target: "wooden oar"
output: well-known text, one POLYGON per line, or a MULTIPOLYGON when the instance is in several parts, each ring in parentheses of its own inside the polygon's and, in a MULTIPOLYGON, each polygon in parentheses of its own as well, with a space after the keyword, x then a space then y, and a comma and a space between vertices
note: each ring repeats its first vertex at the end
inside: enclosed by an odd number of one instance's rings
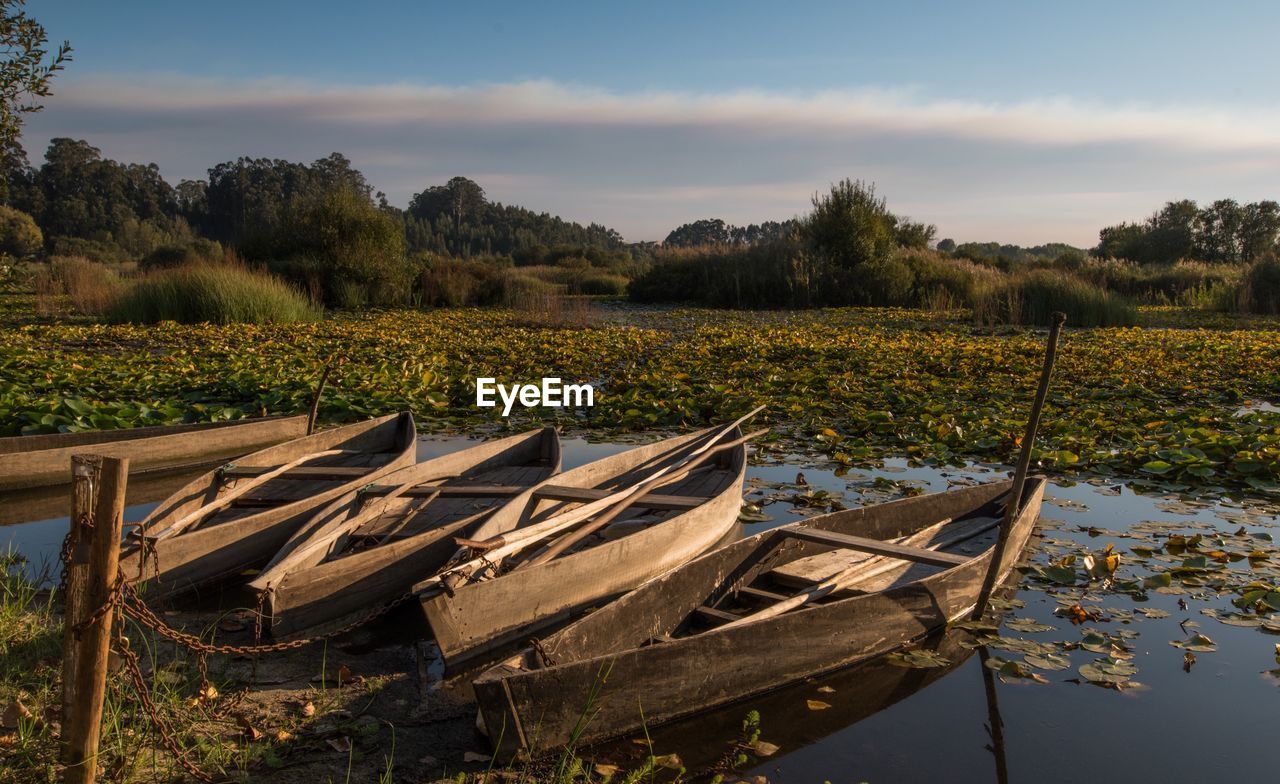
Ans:
POLYGON ((551 560, 596 531, 609 524, 644 495, 659 485, 679 481, 687 476, 705 462, 725 451, 738 447, 750 440, 767 433, 768 429, 762 429, 720 446, 695 458, 689 462, 679 471, 669 476, 660 476, 649 480, 640 486, 606 512, 593 519, 588 523, 566 534, 537 555, 525 562, 517 565, 516 570, 526 565, 534 566, 551 560))
POLYGON ((536 524, 513 530, 503 535, 486 540, 455 539, 461 546, 481 551, 483 555, 445 569, 419 584, 416 590, 427 591, 440 586, 449 578, 449 583, 453 585, 472 576, 482 568, 492 568, 511 555, 584 521, 635 493, 651 481, 683 467, 690 461, 713 447, 728 434, 765 407, 761 406, 722 428, 689 455, 658 470, 645 479, 609 496, 567 511, 536 524))
POLYGON ((228 506, 236 499, 292 469, 310 460, 332 456, 346 454, 346 450, 326 450, 307 454, 286 463, 251 480, 233 488, 209 503, 185 515, 158 533, 143 532, 148 538, 160 539, 175 535, 210 514, 228 506))
POLYGON ((760 407, 712 434, 703 444, 683 458, 675 460, 641 480, 608 496, 554 515, 536 524, 525 526, 485 540, 458 540, 459 545, 484 552, 488 552, 529 539, 540 540, 591 517, 597 513, 631 496, 636 490, 652 480, 664 476, 672 470, 686 465, 688 460, 695 458, 713 446, 745 421, 764 408, 760 407))

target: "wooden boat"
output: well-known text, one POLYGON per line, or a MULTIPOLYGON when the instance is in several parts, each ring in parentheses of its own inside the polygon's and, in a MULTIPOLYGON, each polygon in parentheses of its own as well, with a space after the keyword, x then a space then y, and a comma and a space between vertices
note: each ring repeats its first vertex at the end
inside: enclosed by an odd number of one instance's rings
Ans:
POLYGON ((130 460, 130 475, 177 471, 212 466, 266 447, 306 435, 307 416, 253 418, 221 422, 158 426, 0 438, 0 490, 22 489, 70 483, 70 459, 72 454, 88 452, 130 460))
MULTIPOLYGON (((659 577, 541 641, 536 647, 482 674, 474 683, 484 725, 497 751, 543 750, 569 742, 590 743, 722 705, 888 652, 970 613, 977 603, 997 547, 994 543, 1012 482, 1000 482, 831 514, 763 532, 720 548, 659 577), (808 601, 789 612, 770 614, 797 601, 800 596, 808 601)), ((1011 517, 996 576, 1002 581, 1020 556, 1038 517, 1045 480, 1028 479, 1018 512, 1011 517)))
POLYGON ((453 537, 465 533, 514 495, 551 477, 560 470, 560 443, 555 429, 549 427, 506 438, 490 441, 404 468, 383 477, 378 484, 347 492, 315 516, 291 538, 249 586, 260 594, 272 635, 278 638, 329 631, 408 593, 415 582, 441 568, 456 549, 453 537))
POLYGON ((144 520, 121 556, 119 570, 126 579, 146 583, 146 597, 153 599, 168 597, 264 564, 319 507, 352 490, 414 462, 417 434, 411 414, 405 412, 323 431, 258 451, 197 477, 164 501, 144 520))
MULTIPOLYGON (((607 524, 556 555, 556 549, 571 540, 561 538, 521 559, 500 563, 503 571, 495 576, 489 560, 462 580, 450 582, 459 573, 448 571, 414 587, 447 666, 452 667, 513 642, 524 642, 532 632, 566 620, 572 613, 609 599, 711 548, 731 532, 739 514, 746 452, 736 426, 731 429, 711 429, 639 447, 564 472, 549 482, 521 493, 483 522, 471 536, 475 540, 518 536, 571 514, 587 515, 585 526, 605 521, 604 514, 617 515, 607 524), (628 505, 610 507, 612 498, 635 487, 645 490, 628 505), (702 467, 685 476, 677 469, 705 447, 702 467), (645 480, 669 470, 669 476, 641 486, 645 480), (710 449, 721 438, 735 439, 710 449)), ((463 561, 472 553, 465 549, 458 554, 463 561)))

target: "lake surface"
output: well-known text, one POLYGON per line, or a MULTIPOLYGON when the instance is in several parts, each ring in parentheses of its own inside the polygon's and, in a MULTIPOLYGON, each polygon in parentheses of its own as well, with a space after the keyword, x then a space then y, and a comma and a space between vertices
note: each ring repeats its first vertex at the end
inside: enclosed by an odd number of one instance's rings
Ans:
MULTIPOLYGON (((749 709, 759 711, 760 739, 778 747, 770 756, 749 753, 735 771, 775 782, 1014 782, 1275 780, 1275 762, 1268 748, 1280 706, 1276 637, 1255 626, 1231 625, 1205 613, 1240 615, 1231 590, 1171 587, 1147 592, 1144 600, 1092 583, 1058 587, 1024 578, 1002 619, 1037 631, 1001 630, 1001 638, 1052 645, 1071 662, 1067 669, 1038 672, 1045 682, 1003 677, 983 665, 984 657, 1019 661, 1022 655, 996 646, 983 650, 963 646, 969 635, 955 632, 924 644, 936 649, 947 665, 923 670, 875 662, 650 732, 655 754, 677 754, 689 770, 705 770, 727 757, 749 709), (1135 685, 1119 690, 1088 684, 1077 668, 1100 657, 1097 651, 1077 647, 1092 628, 1131 648, 1135 685), (1170 644, 1197 632, 1211 638, 1214 650, 1197 652, 1188 672, 1184 650, 1170 644), (1061 610, 1075 602, 1101 616, 1076 626, 1061 610)), ((1174 533, 1252 536, 1260 548, 1280 527, 1273 502, 1217 500, 1136 494, 1116 480, 1051 484, 1042 513, 1042 534, 1033 540, 1027 557, 1033 566, 1114 544, 1123 566, 1138 578, 1160 571, 1141 548, 1159 548, 1174 533)), ((842 475, 800 456, 769 456, 768 463, 749 466, 747 501, 759 504, 762 520, 742 524, 744 535, 820 513, 835 499, 848 507, 1005 477, 1001 467, 923 468, 892 461, 880 469, 854 469, 842 475)), ((29 507, 44 518, 0 527, 0 547, 18 548, 36 568, 52 565, 66 529, 66 520, 35 500, 0 496, 0 520, 11 522, 29 507)), ((564 468, 570 468, 631 446, 564 439, 564 468)), ((166 490, 137 484, 132 490, 125 521, 141 521, 166 490)), ((648 752, 634 743, 616 743, 586 754, 600 762, 629 765, 648 752)), ((1274 585, 1278 566, 1274 556, 1223 567, 1274 585)), ((418 456, 426 458, 461 448, 468 438, 422 438, 418 456)), ((760 656, 769 656, 770 640, 761 639, 760 656)))

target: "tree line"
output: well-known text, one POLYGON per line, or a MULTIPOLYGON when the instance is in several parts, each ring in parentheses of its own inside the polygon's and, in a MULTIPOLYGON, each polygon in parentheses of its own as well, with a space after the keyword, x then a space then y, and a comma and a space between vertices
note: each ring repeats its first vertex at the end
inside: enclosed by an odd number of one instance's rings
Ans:
POLYGON ((1183 259, 1229 264, 1250 263, 1276 251, 1280 228, 1280 204, 1271 200, 1242 204, 1232 199, 1219 199, 1202 208, 1193 200, 1184 199, 1167 203, 1145 221, 1121 223, 1101 229, 1095 256, 1126 259, 1140 263, 1170 263, 1183 259))

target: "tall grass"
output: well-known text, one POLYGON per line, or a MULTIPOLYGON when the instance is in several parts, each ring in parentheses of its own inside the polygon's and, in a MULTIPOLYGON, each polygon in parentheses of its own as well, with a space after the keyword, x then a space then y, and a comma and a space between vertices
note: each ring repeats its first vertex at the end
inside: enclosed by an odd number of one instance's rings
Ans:
POLYGON ((169 320, 185 323, 284 323, 315 320, 322 314, 319 308, 287 283, 269 274, 234 265, 193 265, 160 270, 138 279, 106 310, 106 320, 116 323, 153 323, 169 320))
POLYGON ((105 312, 119 295, 123 287, 122 280, 116 271, 98 262, 79 256, 53 257, 46 266, 35 274, 32 281, 36 294, 36 308, 39 315, 57 315, 64 312, 66 306, 83 315, 97 316, 105 312))
POLYGON ((1072 326, 1127 326, 1137 322, 1137 310, 1121 297, 1073 275, 1057 270, 1039 269, 986 283, 975 291, 972 301, 972 309, 975 322, 981 325, 1012 324, 1047 325, 1054 311, 1065 311, 1072 326))

